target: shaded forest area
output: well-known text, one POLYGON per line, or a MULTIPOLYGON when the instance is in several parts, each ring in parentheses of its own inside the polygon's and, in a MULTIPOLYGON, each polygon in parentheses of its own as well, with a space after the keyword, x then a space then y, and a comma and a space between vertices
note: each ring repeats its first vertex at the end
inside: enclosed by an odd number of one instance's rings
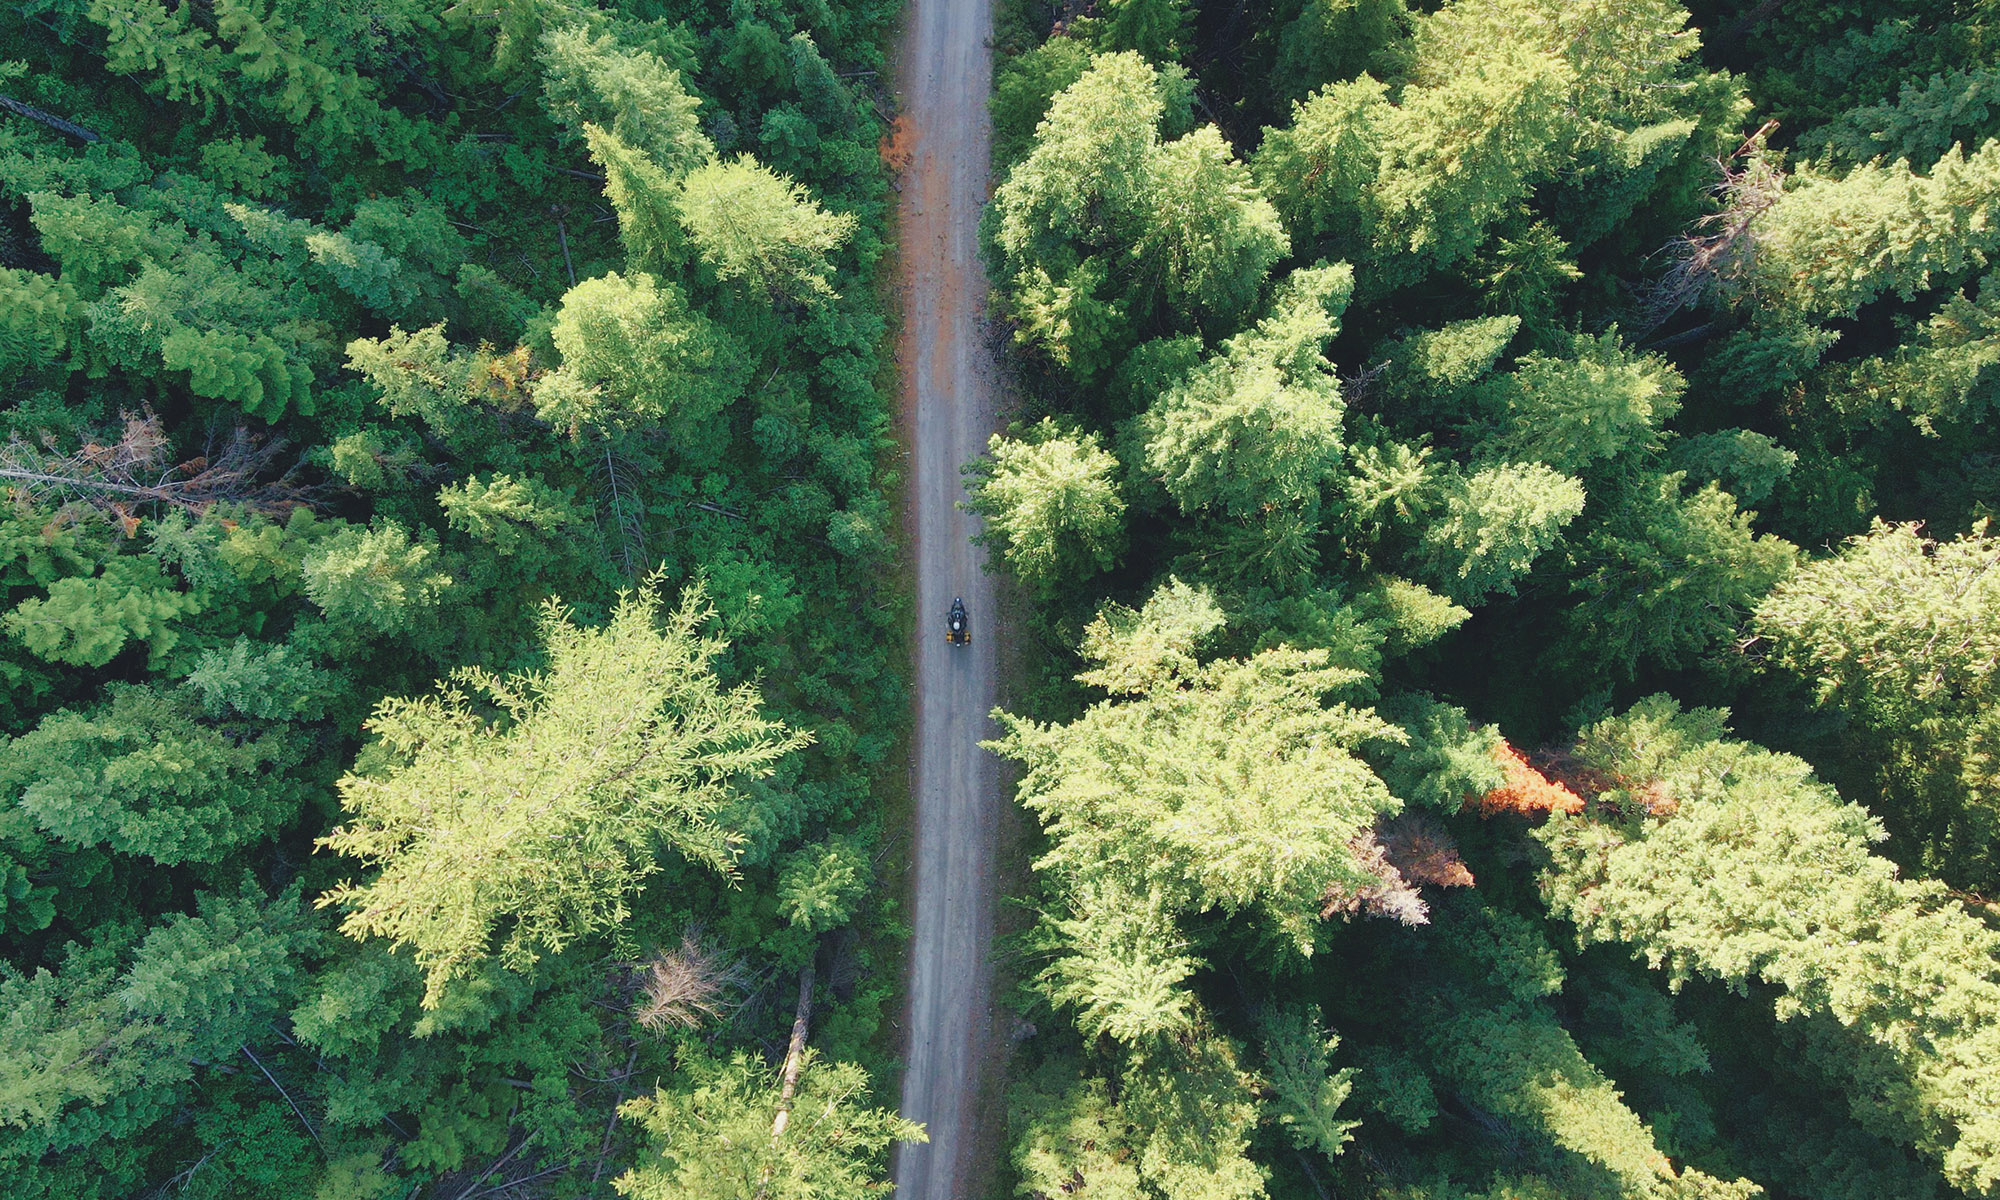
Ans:
POLYGON ((993 747, 1020 766, 1019 801, 1037 818, 1032 927, 1013 944, 1025 1031, 1010 1103, 1010 1186, 1023 1198, 1495 1200, 2000 1196, 2000 678, 2000 541, 1988 525, 1999 496, 2000 16, 1988 2, 1595 0, 1102 0, 1006 10, 993 100, 999 181, 983 235, 1027 408, 967 474, 996 561, 1032 599, 1033 674, 993 747))
POLYGON ((275 0, 24 0, 6 17, 0 96, 0 890, 0 1192, 12 1200, 112 1198, 853 1197, 877 1190, 891 1139, 919 1135, 884 1107, 897 929, 876 780, 891 777, 904 700, 899 599, 882 582, 892 556, 885 316, 875 290, 890 210, 878 81, 894 3, 411 4, 275 0))

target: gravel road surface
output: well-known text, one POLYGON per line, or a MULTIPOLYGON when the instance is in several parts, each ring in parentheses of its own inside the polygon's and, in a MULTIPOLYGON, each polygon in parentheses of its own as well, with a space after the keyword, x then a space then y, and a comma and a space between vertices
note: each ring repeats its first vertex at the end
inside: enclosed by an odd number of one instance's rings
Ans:
POLYGON ((929 1127, 929 1145, 901 1147, 894 1164, 897 1200, 967 1200, 976 1185, 975 1128, 990 1040, 994 864, 1001 786, 997 760, 976 744, 994 732, 987 715, 996 703, 994 588, 981 569, 985 553, 970 543, 979 521, 956 507, 963 494, 960 466, 981 453, 996 424, 996 366, 981 327, 987 286, 977 252, 977 224, 988 193, 991 0, 911 0, 900 59, 901 122, 895 148, 907 157, 899 213, 904 329, 900 352, 905 426, 910 440, 909 503, 920 623, 916 664, 914 914, 901 1112, 929 1127), (943 639, 945 614, 954 595, 966 600, 975 639, 969 647, 948 646, 943 639))

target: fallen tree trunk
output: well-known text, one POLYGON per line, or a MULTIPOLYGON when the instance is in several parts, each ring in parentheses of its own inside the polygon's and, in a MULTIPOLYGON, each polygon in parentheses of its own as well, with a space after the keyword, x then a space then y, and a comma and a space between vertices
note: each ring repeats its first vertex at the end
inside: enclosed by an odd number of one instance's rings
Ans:
POLYGON ((788 1124, 791 1106, 803 1065, 815 972, 816 954, 810 956, 801 971, 795 1018, 782 1071, 779 1105, 772 1127, 772 1137, 774 1141, 782 1136, 788 1124))
POLYGON ((103 142, 103 137, 91 130, 7 96, 0 95, 0 108, 44 125, 58 132, 88 144, 103 142))

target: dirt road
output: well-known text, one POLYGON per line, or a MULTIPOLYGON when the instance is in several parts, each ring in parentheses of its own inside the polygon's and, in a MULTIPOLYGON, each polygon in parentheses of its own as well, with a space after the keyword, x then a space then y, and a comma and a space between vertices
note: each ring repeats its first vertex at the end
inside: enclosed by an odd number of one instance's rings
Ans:
POLYGON ((996 421, 996 372, 980 328, 986 288, 975 236, 988 182, 991 0, 911 0, 900 58, 901 126, 897 148, 908 155, 899 213, 905 325, 900 352, 905 422, 912 453, 908 493, 920 622, 916 668, 914 914, 901 1112, 929 1127, 930 1144, 902 1148, 894 1164, 897 1200, 970 1200, 981 1069, 990 1041, 994 856, 1001 794, 997 760, 976 745, 993 731, 987 715, 997 701, 993 587, 980 568, 985 554, 969 542, 979 522, 955 506, 963 495, 960 466, 982 452, 996 421), (975 637, 969 648, 945 645, 944 616, 954 595, 966 600, 975 637))

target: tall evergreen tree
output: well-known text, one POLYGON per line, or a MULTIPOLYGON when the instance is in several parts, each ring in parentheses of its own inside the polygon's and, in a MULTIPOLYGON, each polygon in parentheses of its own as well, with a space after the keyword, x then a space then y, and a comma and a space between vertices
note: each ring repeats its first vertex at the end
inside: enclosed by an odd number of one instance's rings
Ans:
POLYGON ((440 1005, 450 984, 490 957, 497 936, 503 963, 520 970, 575 940, 615 930, 625 917, 631 891, 656 870, 662 845, 725 876, 733 870, 733 837, 715 819, 741 782, 770 774, 780 757, 809 740, 761 716, 759 698, 748 685, 724 691, 709 666, 724 646, 697 631, 714 614, 697 588, 660 624, 661 599, 650 590, 624 597, 605 629, 581 629, 550 601, 541 618, 547 670, 504 677, 465 668, 435 697, 384 700, 366 728, 380 740, 370 758, 339 782, 349 821, 322 840, 330 848, 382 868, 374 879, 337 886, 318 901, 346 909, 343 929, 354 937, 380 936, 411 950, 426 976, 425 1007, 440 1005), (484 696, 506 715, 500 722, 481 717, 462 687, 484 696))

